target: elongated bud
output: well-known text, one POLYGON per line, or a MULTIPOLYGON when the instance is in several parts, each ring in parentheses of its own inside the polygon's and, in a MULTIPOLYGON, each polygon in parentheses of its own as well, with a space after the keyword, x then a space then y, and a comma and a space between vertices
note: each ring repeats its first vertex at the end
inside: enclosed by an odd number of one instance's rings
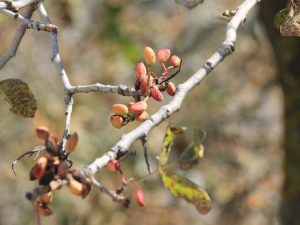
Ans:
POLYGON ((158 101, 162 101, 163 99, 163 95, 159 89, 159 87, 155 85, 156 86, 153 86, 150 90, 150 96, 156 100, 158 101))
POLYGON ((143 113, 137 114, 136 114, 135 118, 138 122, 142 122, 149 118, 149 114, 145 111, 141 112, 143 113))
POLYGON ((114 114, 119 115, 127 115, 128 113, 128 109, 126 105, 122 104, 113 104, 111 108, 111 110, 114 114))
POLYGON ((172 56, 171 56, 170 60, 170 64, 175 67, 175 68, 180 66, 181 62, 181 60, 178 56, 174 55, 172 56))
POLYGON ((137 102, 129 107, 129 110, 130 112, 139 114, 146 110, 147 108, 147 103, 144 101, 141 101, 137 102))
POLYGON ((107 164, 106 166, 109 171, 114 172, 120 170, 120 162, 118 160, 114 159, 112 160, 110 160, 107 164))
POLYGON ((40 157, 37 161, 37 162, 33 167, 30 172, 30 180, 33 180, 42 178, 45 173, 45 172, 47 165, 48 161, 46 157, 40 157))
POLYGON ((169 58, 171 53, 170 49, 160 49, 157 53, 157 58, 160 63, 165 63, 169 58))
MULTIPOLYGON (((140 84, 140 89, 142 93, 146 93, 148 85, 148 79, 147 77, 143 77, 142 79, 141 77, 140 84)), ((153 78, 151 76, 149 82, 149 87, 152 86, 153 82, 153 78)))
POLYGON ((140 63, 136 64, 135 69, 135 76, 137 80, 138 78, 138 80, 143 77, 147 76, 147 73, 146 68, 143 62, 138 62, 140 63))
POLYGON ((145 204, 144 199, 144 195, 143 190, 139 187, 137 187, 135 191, 135 202, 139 205, 143 207, 144 207, 145 204))
POLYGON ((49 136, 49 131, 48 127, 44 126, 40 126, 36 128, 36 133, 37 137, 43 140, 47 140, 49 136))
POLYGON ((40 200, 44 203, 47 204, 51 203, 53 198, 51 190, 50 192, 44 194, 40 196, 40 200))
POLYGON ((113 127, 120 129, 124 124, 124 120, 122 116, 116 115, 112 115, 110 118, 110 123, 111 123, 113 127))
POLYGON ((144 50, 144 58, 147 64, 150 65, 154 64, 156 60, 156 56, 154 51, 153 49, 149 47, 145 47, 144 50))
POLYGON ((174 83, 172 82, 168 82, 167 88, 167 92, 170 96, 174 96, 176 91, 176 87, 174 83))

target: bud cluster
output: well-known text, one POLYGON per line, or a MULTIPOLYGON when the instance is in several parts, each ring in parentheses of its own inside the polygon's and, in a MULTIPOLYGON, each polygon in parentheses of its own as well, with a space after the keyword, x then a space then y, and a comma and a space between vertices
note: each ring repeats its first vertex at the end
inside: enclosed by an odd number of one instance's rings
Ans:
MULTIPOLYGON (((33 197, 32 193, 27 193, 26 196, 31 201, 34 208, 37 213, 42 216, 49 216, 53 214, 52 210, 48 206, 52 200, 53 191, 61 188, 65 184, 67 185, 71 193, 77 196, 84 198, 88 195, 91 189, 91 180, 87 177, 81 173, 79 169, 70 169, 67 164, 66 159, 63 155, 59 154, 60 146, 56 138, 53 134, 49 133, 48 128, 41 126, 36 129, 36 133, 39 138, 45 141, 45 145, 47 154, 38 158, 35 164, 32 168, 29 175, 29 179, 38 181, 39 188, 43 187, 47 192, 38 193, 37 197, 33 197)), ((73 152, 77 144, 78 138, 77 133, 72 134, 67 142, 68 154, 73 152)))
POLYGON ((144 47, 144 58, 145 62, 140 62, 136 64, 135 69, 135 89, 140 91, 145 99, 137 98, 135 102, 129 102, 127 106, 123 104, 114 104, 111 109, 113 114, 110 118, 110 123, 116 128, 121 128, 129 122, 136 120, 137 121, 142 122, 148 119, 149 115, 146 111, 147 107, 147 101, 150 97, 157 101, 163 101, 163 93, 165 90, 169 96, 174 96, 176 91, 176 87, 174 83, 170 81, 181 69, 181 64, 182 60, 178 56, 174 55, 171 56, 171 52, 170 49, 161 49, 155 53, 153 49, 149 47, 144 47), (152 66, 157 62, 162 66, 162 71, 160 75, 155 74, 152 70, 152 66), (170 75, 170 71, 175 71, 174 73, 170 75))

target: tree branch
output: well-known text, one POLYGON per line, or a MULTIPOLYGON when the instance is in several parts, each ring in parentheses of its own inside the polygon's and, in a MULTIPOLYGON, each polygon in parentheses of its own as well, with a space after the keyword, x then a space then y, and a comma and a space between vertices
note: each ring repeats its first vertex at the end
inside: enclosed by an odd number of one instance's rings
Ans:
POLYGON ((102 167, 106 165, 109 160, 116 158, 117 155, 127 153, 130 146, 133 142, 145 136, 156 126, 166 119, 171 115, 179 110, 183 101, 187 94, 205 78, 213 69, 229 55, 232 54, 235 49, 235 44, 237 36, 237 30, 240 24, 244 22, 247 14, 260 0, 245 0, 238 8, 236 13, 229 22, 226 30, 225 39, 221 46, 217 50, 200 68, 199 70, 186 81, 178 86, 174 98, 167 104, 163 106, 154 114, 137 128, 126 134, 113 146, 109 152, 98 158, 86 168, 91 174, 97 173, 102 167))
POLYGON ((1 13, 8 16, 13 18, 14 19, 21 21, 22 24, 26 25, 26 28, 30 28, 34 29, 38 31, 43 30, 41 31, 54 32, 58 32, 58 28, 56 25, 52 24, 44 24, 34 20, 28 19, 24 17, 18 13, 11 11, 7 9, 2 9, 0 12, 1 13))
MULTIPOLYGON (((0 60, 0 69, 12 58, 16 55, 16 52, 19 46, 26 31, 27 27, 27 25, 22 23, 20 23, 17 27, 15 35, 12 41, 8 50, 7 51, 0 60)), ((29 6, 25 8, 24 15, 24 17, 30 19, 35 9, 34 8, 32 5, 29 5, 29 6)), ((0 8, 1 10, 1 6, 0 8)))

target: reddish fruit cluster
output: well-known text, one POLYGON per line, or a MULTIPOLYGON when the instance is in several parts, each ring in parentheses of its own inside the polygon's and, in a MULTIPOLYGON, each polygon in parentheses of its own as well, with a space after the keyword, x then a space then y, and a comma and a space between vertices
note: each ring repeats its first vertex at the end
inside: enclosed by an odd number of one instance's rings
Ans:
MULTIPOLYGON (((88 195, 91 189, 91 183, 90 179, 82 174, 79 169, 69 169, 64 157, 59 154, 59 145, 56 137, 52 134, 50 134, 47 127, 41 127, 36 128, 36 133, 39 138, 45 141, 45 145, 47 154, 37 159, 36 164, 32 168, 29 175, 30 180, 38 180, 39 187, 42 187, 49 192, 45 193, 41 192, 36 199, 36 197, 32 197, 32 193, 27 193, 27 198, 32 201, 33 206, 37 213, 42 216, 50 216, 53 212, 48 206, 52 200, 52 193, 53 191, 61 188, 66 183, 71 193, 77 196, 84 198, 88 195)), ((73 152, 77 144, 78 136, 75 132, 69 139, 67 143, 67 147, 69 152, 73 152)))
POLYGON ((112 105, 112 112, 115 114, 110 117, 110 121, 112 125, 116 128, 120 128, 125 125, 129 122, 136 120, 142 122, 147 119, 150 115, 146 112, 147 106, 146 102, 150 96, 157 101, 163 101, 163 96, 162 92, 166 91, 169 96, 174 96, 176 91, 176 87, 174 83, 170 81, 181 69, 181 59, 175 55, 171 56, 171 52, 170 49, 161 49, 155 54, 154 50, 149 47, 144 47, 144 57, 146 65, 142 62, 137 63, 135 67, 135 80, 136 78, 135 86, 136 90, 138 90, 142 92, 145 99, 134 102, 130 102, 127 106, 123 104, 116 104, 112 105), (162 67, 162 71, 160 75, 156 75, 151 69, 151 66, 156 62, 156 58, 162 67), (169 76, 170 71, 178 69, 177 71, 169 76), (166 65, 169 60, 169 66, 166 65))

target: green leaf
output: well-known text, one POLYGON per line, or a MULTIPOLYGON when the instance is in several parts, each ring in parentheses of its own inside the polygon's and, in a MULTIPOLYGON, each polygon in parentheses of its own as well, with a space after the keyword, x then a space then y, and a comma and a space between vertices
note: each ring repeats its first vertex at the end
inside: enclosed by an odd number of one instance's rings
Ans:
POLYGON ((203 140, 205 136, 205 134, 202 130, 196 129, 194 131, 194 139, 192 143, 186 148, 180 156, 178 163, 180 168, 183 170, 187 170, 192 168, 195 165, 199 163, 199 160, 203 158, 204 152, 204 147, 201 143, 203 140))
POLYGON ((162 180, 166 188, 168 188, 172 194, 176 197, 182 198, 188 202, 193 204, 197 210, 200 214, 207 214, 210 210, 212 206, 212 203, 210 198, 207 192, 200 187, 195 183, 188 179, 178 174, 164 170, 162 166, 160 166, 159 171, 162 177, 162 180))
POLYGON ((8 79, 0 81, 0 89, 1 95, 5 95, 5 99, 11 106, 10 111, 11 111, 16 114, 25 117, 34 117, 35 113, 37 109, 37 103, 35 98, 33 94, 26 83, 19 79, 8 79))
POLYGON ((166 133, 164 138, 161 152, 159 158, 159 164, 162 166, 167 164, 168 162, 169 154, 171 150, 171 147, 173 143, 174 139, 176 135, 177 134, 182 133, 186 131, 186 128, 184 127, 178 127, 180 128, 172 127, 167 127, 166 133))
POLYGON ((285 8, 281 10, 275 15, 274 20, 274 24, 275 28, 279 30, 281 25, 283 22, 287 17, 289 13, 289 9, 287 8, 285 8))

